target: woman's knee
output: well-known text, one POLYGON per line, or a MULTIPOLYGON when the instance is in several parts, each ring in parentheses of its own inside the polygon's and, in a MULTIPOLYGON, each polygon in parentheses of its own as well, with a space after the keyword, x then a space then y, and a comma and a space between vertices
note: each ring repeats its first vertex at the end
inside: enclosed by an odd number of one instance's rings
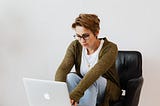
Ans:
POLYGON ((75 73, 69 73, 68 75, 67 73, 67 77, 66 81, 68 82, 78 80, 80 80, 80 77, 75 73))

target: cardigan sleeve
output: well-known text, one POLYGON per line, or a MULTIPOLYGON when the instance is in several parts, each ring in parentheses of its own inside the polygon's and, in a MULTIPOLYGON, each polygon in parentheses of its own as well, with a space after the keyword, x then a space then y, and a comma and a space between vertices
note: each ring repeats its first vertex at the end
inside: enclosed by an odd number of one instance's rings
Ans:
POLYGON ((75 56, 74 51, 74 40, 68 47, 65 55, 64 58, 61 63, 57 70, 55 75, 55 79, 56 81, 60 81, 65 82, 66 81, 66 77, 67 75, 71 70, 74 64, 75 59, 74 61, 74 54, 75 56))
POLYGON ((106 47, 104 47, 101 54, 103 56, 100 56, 98 61, 95 65, 95 66, 90 69, 80 82, 77 86, 70 94, 70 98, 76 101, 80 101, 79 100, 83 95, 86 89, 88 89, 98 78, 109 70, 115 62, 117 56, 118 50, 116 45, 112 43, 108 43, 106 47))

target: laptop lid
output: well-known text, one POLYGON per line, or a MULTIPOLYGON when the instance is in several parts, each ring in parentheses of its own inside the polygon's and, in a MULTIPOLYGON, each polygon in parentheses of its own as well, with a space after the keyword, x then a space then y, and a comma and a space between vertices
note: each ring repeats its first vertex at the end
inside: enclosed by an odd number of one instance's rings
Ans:
POLYGON ((27 98, 29 102, 29 106, 70 106, 70 102, 69 95, 66 83, 64 82, 51 81, 47 80, 43 80, 27 78, 23 78, 23 81, 25 89, 27 96, 27 98))

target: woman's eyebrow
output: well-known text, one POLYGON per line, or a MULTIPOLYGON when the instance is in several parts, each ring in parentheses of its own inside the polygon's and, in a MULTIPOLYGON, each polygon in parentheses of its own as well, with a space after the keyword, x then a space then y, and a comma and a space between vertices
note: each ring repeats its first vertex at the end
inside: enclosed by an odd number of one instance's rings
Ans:
POLYGON ((81 36, 83 36, 85 34, 90 34, 88 33, 84 33, 81 35, 76 33, 76 35, 81 36))
POLYGON ((80 35, 76 33, 76 35, 80 36, 82 35, 80 35))

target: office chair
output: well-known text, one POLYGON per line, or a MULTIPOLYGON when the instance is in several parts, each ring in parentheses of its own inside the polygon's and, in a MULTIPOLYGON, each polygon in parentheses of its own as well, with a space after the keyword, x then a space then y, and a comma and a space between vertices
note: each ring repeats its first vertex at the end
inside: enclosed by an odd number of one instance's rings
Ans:
POLYGON ((119 50, 118 55, 116 62, 116 66, 120 79, 120 83, 122 90, 122 94, 118 101, 112 102, 111 101, 110 106, 138 106, 140 94, 143 83, 142 68, 142 56, 140 52, 138 51, 120 51, 119 50))

